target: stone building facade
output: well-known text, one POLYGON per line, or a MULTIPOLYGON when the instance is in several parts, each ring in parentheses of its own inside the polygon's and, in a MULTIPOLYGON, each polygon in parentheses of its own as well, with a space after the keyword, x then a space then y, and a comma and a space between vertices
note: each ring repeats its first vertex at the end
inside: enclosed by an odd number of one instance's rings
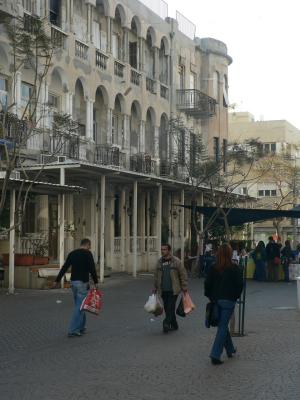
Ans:
MULTIPOLYGON (((162 240, 171 242, 175 250, 185 248, 191 235, 189 212, 181 210, 178 204, 190 201, 191 184, 186 166, 193 156, 193 134, 187 135, 185 127, 193 128, 195 134, 201 134, 210 155, 216 158, 227 144, 228 134, 228 67, 232 61, 223 42, 209 38, 191 38, 182 33, 176 20, 168 17, 164 19, 138 0, 5 0, 0 2, 0 11, 21 15, 28 21, 36 16, 47 19, 51 35, 59 49, 55 52, 51 68, 43 82, 40 101, 54 111, 68 113, 78 124, 80 132, 65 144, 54 160, 51 154, 51 144, 55 140, 51 128, 51 113, 46 113, 39 123, 37 133, 27 142, 26 159, 28 171, 43 168, 43 174, 53 182, 75 184, 87 188, 83 193, 63 195, 58 201, 50 196, 38 196, 30 206, 29 216, 24 224, 19 242, 22 251, 29 236, 44 233, 49 241, 50 258, 63 260, 65 253, 78 244, 81 237, 90 237, 93 242, 94 255, 102 267, 106 265, 115 270, 133 272, 151 269, 158 256, 162 240), (181 118, 180 140, 175 140, 170 131, 170 119, 181 118)), ((30 70, 25 68, 16 75, 15 83, 11 78, 11 55, 6 35, 1 31, 0 44, 0 73, 1 95, 9 103, 14 89, 16 94, 15 113, 21 113, 23 102, 29 97, 33 77, 30 70)))

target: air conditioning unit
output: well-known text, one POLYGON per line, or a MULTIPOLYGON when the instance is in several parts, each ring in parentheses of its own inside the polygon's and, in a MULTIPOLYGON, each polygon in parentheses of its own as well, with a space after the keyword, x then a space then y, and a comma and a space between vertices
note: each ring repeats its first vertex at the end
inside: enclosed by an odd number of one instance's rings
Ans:
POLYGON ((57 156, 57 161, 58 163, 62 163, 66 162, 67 157, 65 156, 57 156))
MULTIPOLYGON (((10 179, 20 179, 20 172, 18 171, 12 171, 10 174, 10 179)), ((6 171, 4 170, 5 171, 0 171, 0 178, 3 179, 4 179, 6 175, 6 171)))

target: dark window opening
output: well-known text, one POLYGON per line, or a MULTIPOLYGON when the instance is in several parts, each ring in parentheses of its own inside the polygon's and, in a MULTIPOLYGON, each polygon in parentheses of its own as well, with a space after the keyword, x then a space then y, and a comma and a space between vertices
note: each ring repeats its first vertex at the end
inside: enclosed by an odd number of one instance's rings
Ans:
POLYGON ((49 15, 50 19, 50 23, 54 25, 59 26, 60 24, 60 0, 50 0, 50 4, 49 11, 50 9, 49 15))
POLYGON ((129 60, 131 67, 137 69, 137 42, 130 42, 129 45, 129 60))

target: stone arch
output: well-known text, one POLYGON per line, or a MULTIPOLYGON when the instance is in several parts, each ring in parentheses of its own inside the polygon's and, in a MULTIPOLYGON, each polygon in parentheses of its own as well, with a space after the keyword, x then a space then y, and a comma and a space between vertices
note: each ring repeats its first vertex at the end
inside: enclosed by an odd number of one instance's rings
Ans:
POLYGON ((130 150, 131 154, 134 154, 140 151, 140 131, 141 117, 142 113, 140 103, 136 100, 134 100, 131 105, 130 120, 130 150))
POLYGON ((126 13, 124 8, 121 4, 117 4, 115 8, 114 14, 114 18, 120 20, 121 26, 125 26, 126 24, 127 18, 126 13))
POLYGON ((151 47, 155 46, 156 42, 156 37, 157 39, 156 33, 153 27, 151 26, 149 26, 147 30, 146 36, 146 40, 148 43, 150 38, 151 40, 151 47))
POLYGON ((82 136, 85 131, 86 115, 86 111, 85 96, 83 83, 81 78, 78 78, 75 83, 74 91, 73 104, 73 119, 78 122, 79 126, 80 134, 81 132, 82 136))
POLYGON ((104 15, 109 16, 110 14, 110 7, 109 0, 96 0, 96 7, 101 9, 99 10, 101 11, 103 10, 104 15))
POLYGON ((137 36, 140 37, 142 33, 141 22, 138 16, 133 16, 131 20, 131 30, 134 31, 135 31, 137 36))
POLYGON ((159 139, 159 156, 161 161, 166 161, 168 160, 169 152, 169 121, 168 116, 164 113, 163 113, 160 118, 159 139))
POLYGON ((95 101, 93 105, 93 138, 96 144, 102 144, 106 143, 107 139, 107 125, 108 117, 109 97, 108 93, 106 89, 103 85, 97 87, 95 94, 95 101))
POLYGON ((145 133, 145 152, 153 156, 154 156, 155 148, 155 127, 156 117, 154 109, 150 106, 147 110, 146 114, 145 133))

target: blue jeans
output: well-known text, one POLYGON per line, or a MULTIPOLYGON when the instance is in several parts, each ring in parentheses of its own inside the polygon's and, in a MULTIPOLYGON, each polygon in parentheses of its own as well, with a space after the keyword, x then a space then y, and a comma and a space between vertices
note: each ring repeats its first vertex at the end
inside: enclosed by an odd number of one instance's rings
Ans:
POLYGON ((235 351, 230 334, 228 327, 229 322, 234 310, 235 305, 235 301, 223 300, 218 300, 219 314, 219 322, 217 331, 215 339, 211 350, 210 357, 220 360, 224 347, 226 350, 227 355, 232 355, 235 351))
POLYGON ((73 294, 74 302, 74 308, 69 327, 69 334, 78 333, 84 331, 86 320, 86 316, 84 311, 80 311, 80 307, 84 298, 85 298, 88 292, 88 284, 81 281, 71 281, 71 286, 73 294))

